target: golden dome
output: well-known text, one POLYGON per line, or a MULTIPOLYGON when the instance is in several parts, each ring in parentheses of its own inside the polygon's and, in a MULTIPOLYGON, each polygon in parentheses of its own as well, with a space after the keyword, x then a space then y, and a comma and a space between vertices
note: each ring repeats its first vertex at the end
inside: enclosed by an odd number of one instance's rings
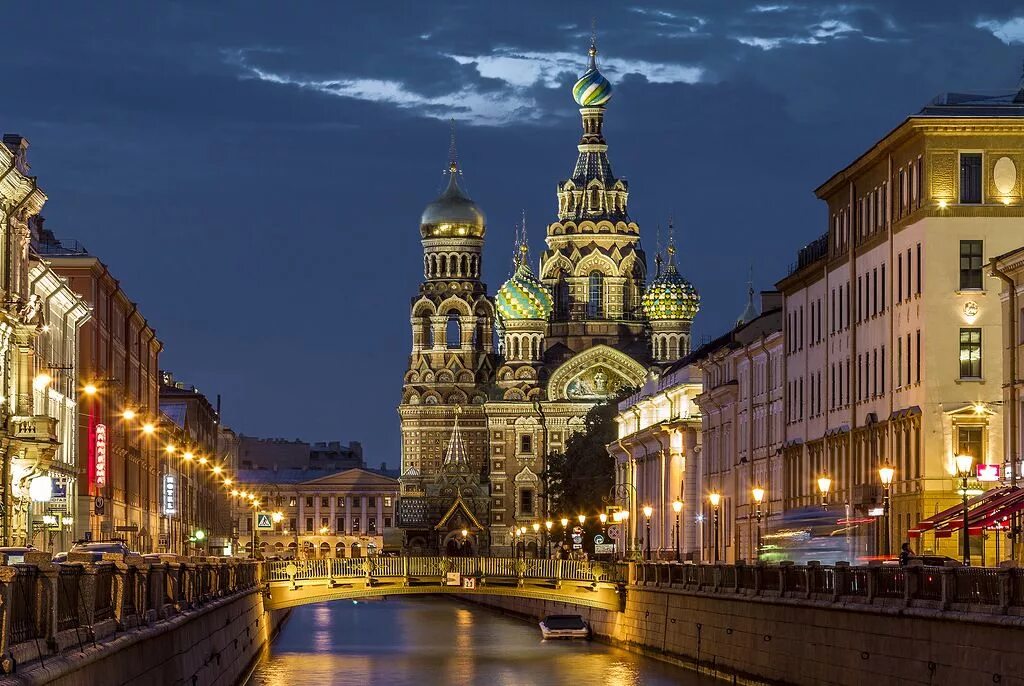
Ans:
POLYGON ((422 214, 420 231, 423 238, 463 237, 483 238, 486 228, 486 220, 483 212, 462 190, 458 183, 458 166, 453 163, 450 169, 448 186, 439 198, 428 205, 422 214))

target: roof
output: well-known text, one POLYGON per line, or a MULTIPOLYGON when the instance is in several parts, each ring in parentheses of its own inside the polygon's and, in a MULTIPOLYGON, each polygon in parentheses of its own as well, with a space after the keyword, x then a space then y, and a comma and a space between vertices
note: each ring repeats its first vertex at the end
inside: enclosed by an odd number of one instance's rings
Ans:
POLYGON ((915 116, 958 117, 1024 117, 1024 89, 1014 91, 992 92, 951 92, 940 94, 918 112, 915 116))
POLYGON ((163 414, 180 428, 184 429, 187 410, 187 404, 184 402, 161 402, 159 405, 161 413, 163 414))
POLYGON ((269 469, 249 470, 239 470, 236 475, 236 482, 240 484, 315 484, 347 486, 359 486, 382 485, 398 487, 397 479, 374 472, 358 468, 354 468, 342 471, 333 471, 314 469, 302 469, 294 468, 273 470, 269 469))

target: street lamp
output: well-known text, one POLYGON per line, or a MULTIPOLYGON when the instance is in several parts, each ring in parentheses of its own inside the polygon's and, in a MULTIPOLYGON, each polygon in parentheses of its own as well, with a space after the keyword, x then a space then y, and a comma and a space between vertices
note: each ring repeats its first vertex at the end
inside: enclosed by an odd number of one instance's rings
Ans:
POLYGON ((563 533, 563 544, 567 545, 569 541, 568 537, 568 533, 567 526, 569 522, 569 519, 565 517, 561 517, 560 522, 563 533))
POLYGON ((675 559, 678 563, 680 560, 680 517, 683 506, 682 500, 678 498, 672 503, 672 507, 675 514, 675 559))
POLYGON ((539 531, 541 526, 539 522, 535 522, 531 525, 535 536, 535 543, 537 546, 537 550, 536 557, 539 558, 540 556, 540 548, 539 531))
POLYGON ((650 522, 653 511, 653 508, 649 505, 645 505, 642 510, 645 517, 645 535, 646 539, 645 544, 645 559, 649 561, 651 559, 650 532, 650 522))
POLYGON ((765 494, 765 490, 759 486, 752 488, 752 495, 755 502, 756 534, 756 540, 755 559, 760 560, 761 534, 761 526, 762 512, 761 507, 765 494))
POLYGON ((968 478, 972 473, 974 460, 973 456, 966 454, 955 455, 955 462, 957 473, 961 480, 961 486, 963 509, 963 532, 962 537, 963 563, 966 567, 970 565, 969 522, 968 495, 967 491, 968 483, 968 478))
POLYGON ((713 533, 714 561, 717 565, 719 561, 719 507, 721 499, 721 494, 714 490, 708 497, 713 509, 713 533))
POLYGON ((828 509, 827 499, 832 483, 832 479, 825 474, 824 474, 817 479, 818 489, 821 495, 821 503, 823 511, 828 509))
POLYGON ((551 534, 553 523, 551 520, 545 520, 545 545, 546 555, 551 558, 551 551, 550 547, 551 541, 551 534))
POLYGON ((890 531, 890 491, 895 472, 894 468, 887 461, 878 471, 880 480, 883 487, 883 518, 884 522, 883 539, 883 554, 887 557, 890 553, 889 535, 890 531))

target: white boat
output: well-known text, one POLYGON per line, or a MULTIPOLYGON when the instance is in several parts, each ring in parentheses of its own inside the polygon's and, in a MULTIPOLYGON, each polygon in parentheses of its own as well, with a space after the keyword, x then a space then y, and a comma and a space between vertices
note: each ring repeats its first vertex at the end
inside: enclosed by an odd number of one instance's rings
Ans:
POLYGON ((551 615, 544 618, 539 624, 544 639, 588 639, 590 635, 590 629, 588 625, 580 615, 551 615))

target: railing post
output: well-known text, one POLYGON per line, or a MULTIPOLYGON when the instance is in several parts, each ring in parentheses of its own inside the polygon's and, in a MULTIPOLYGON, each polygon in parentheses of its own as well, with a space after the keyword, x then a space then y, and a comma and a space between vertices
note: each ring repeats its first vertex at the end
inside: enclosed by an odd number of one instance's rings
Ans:
POLYGON ((784 597, 787 591, 788 571, 795 566, 792 561, 781 561, 777 567, 778 579, 778 589, 779 597, 784 597))
POLYGON ((563 577, 563 565, 562 567, 563 560, 559 558, 555 560, 555 589, 561 588, 563 577))
POLYGON ((12 596, 13 580, 17 573, 16 567, 5 565, 0 568, 0 655, 6 655, 11 644, 12 612, 12 596))
POLYGON ((948 610, 956 595, 956 591, 955 587, 956 579, 956 568, 945 567, 940 570, 941 586, 941 609, 948 610))
POLYGON ((872 604, 877 594, 880 565, 869 565, 866 569, 866 596, 868 604, 872 604))
POLYGON ((838 602, 843 590, 846 586, 850 566, 849 562, 841 561, 837 561, 833 567, 834 576, 833 580, 832 601, 834 603, 838 602))
POLYGON ((763 577, 765 566, 761 560, 755 563, 753 570, 754 584, 754 596, 761 595, 763 587, 763 577))
POLYGON ((997 572, 999 584, 999 610, 1000 614, 1007 614, 1012 595, 1012 589, 1011 587, 1013 575, 1013 568, 1009 566, 1002 566, 997 572))

